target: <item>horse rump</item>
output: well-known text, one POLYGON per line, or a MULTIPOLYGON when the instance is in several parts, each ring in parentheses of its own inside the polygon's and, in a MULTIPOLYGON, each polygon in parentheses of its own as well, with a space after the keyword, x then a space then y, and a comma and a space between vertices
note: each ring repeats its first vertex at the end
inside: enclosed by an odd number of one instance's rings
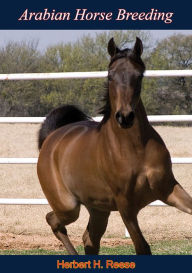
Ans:
POLYGON ((62 106, 54 109, 48 114, 39 131, 38 138, 38 146, 39 150, 40 150, 44 141, 49 134, 58 128, 68 124, 80 121, 86 120, 90 120, 92 119, 74 105, 64 105, 62 106))

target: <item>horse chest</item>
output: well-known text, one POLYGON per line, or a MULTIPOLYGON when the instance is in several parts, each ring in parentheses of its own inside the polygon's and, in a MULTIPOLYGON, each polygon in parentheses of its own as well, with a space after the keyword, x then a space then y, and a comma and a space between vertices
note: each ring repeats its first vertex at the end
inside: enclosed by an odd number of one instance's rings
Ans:
POLYGON ((143 170, 144 162, 144 155, 143 151, 139 151, 139 152, 130 153, 126 153, 115 156, 108 156, 107 160, 104 162, 103 167, 108 174, 111 175, 112 178, 120 180, 129 180, 136 176, 143 170))

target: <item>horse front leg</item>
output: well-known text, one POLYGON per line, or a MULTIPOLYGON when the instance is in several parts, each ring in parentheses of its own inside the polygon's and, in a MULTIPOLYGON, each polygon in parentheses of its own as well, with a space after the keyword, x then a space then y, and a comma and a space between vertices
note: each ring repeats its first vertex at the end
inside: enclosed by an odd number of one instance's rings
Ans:
POLYGON ((57 214, 53 211, 48 213, 46 216, 47 223, 50 225, 53 232, 56 237, 62 242, 66 249, 69 255, 76 255, 78 254, 70 240, 67 234, 67 231, 65 226, 73 222, 78 218, 79 214, 80 207, 78 206, 72 211, 64 211, 61 213, 57 213, 57 214))
POLYGON ((151 252, 149 244, 148 244, 143 235, 140 229, 137 218, 137 214, 138 212, 134 206, 123 196, 119 197, 118 197, 116 201, 117 205, 119 211, 123 221, 129 233, 135 247, 136 253, 136 254, 141 255, 151 255, 151 252))
POLYGON ((157 197, 159 199, 165 203, 171 206, 175 207, 180 210, 189 214, 192 214, 192 198, 183 188, 173 177, 171 177, 167 179, 158 184, 153 190, 154 193, 157 197))

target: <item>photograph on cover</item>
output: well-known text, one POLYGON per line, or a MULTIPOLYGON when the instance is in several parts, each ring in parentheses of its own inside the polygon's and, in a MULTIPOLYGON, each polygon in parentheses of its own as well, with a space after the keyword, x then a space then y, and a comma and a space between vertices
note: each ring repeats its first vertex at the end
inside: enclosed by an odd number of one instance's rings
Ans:
POLYGON ((192 186, 191 182, 192 144, 191 134, 192 108, 192 30, 0 30, 1 39, 0 44, 0 117, 1 139, 0 160, 1 165, 0 202, 1 206, 0 215, 0 254, 65 254, 106 254, 117 255, 154 254, 159 255, 192 254, 192 217, 192 186))

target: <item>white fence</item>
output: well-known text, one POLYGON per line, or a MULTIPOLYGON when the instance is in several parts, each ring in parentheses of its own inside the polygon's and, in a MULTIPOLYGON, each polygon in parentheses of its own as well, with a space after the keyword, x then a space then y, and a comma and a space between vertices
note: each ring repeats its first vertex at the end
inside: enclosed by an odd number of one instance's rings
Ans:
MULTIPOLYGON (((107 71, 101 71, 99 72, 67 72, 47 73, 27 73, 21 74, 17 73, 13 74, 0 74, 0 81, 13 80, 37 80, 58 79, 75 79, 96 78, 103 78, 107 77, 107 71)), ((177 76, 183 77, 187 77, 192 76, 192 70, 147 70, 144 75, 146 77, 179 77, 177 76)))
MULTIPOLYGON (((76 72, 54 73, 36 73, 14 74, 0 74, 0 81, 13 80, 30 80, 65 79, 70 79, 74 78, 78 79, 93 78, 105 78, 107 75, 107 71, 103 71, 99 72, 76 72)), ((145 73, 145 77, 175 77, 180 76, 185 77, 192 76, 192 70, 147 70, 145 73)), ((186 122, 192 121, 192 115, 162 115, 158 116, 147 116, 150 122, 186 122)), ((44 205, 48 204, 47 199, 16 199, 0 198, 0 204, 13 205, 44 205)), ((44 121, 44 117, 0 117, 0 123, 40 123, 44 121)), ((37 158, 0 158, 0 164, 37 164, 37 158)), ((192 164, 192 157, 187 158, 172 158, 172 164, 192 164)), ((157 206, 166 205, 160 201, 156 201, 150 204, 151 205, 157 206)), ((99 121, 102 117, 96 117, 95 120, 99 121)))

